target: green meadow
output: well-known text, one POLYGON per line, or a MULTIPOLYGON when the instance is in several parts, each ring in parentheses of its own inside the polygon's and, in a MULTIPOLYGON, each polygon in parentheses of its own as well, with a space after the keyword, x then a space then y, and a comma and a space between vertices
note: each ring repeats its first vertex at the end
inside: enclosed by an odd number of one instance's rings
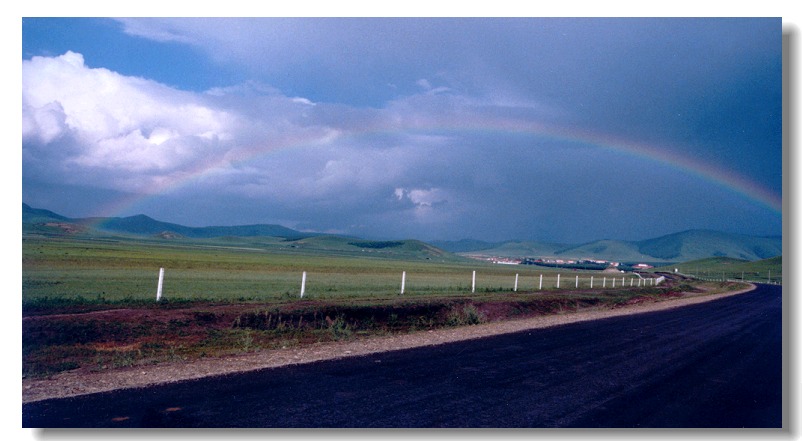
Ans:
POLYGON ((658 268, 654 270, 672 272, 675 268, 681 273, 705 280, 740 280, 764 283, 782 283, 782 255, 772 258, 755 261, 751 261, 722 257, 716 257, 696 260, 658 268))
MULTIPOLYGON (((334 299, 341 298, 387 298, 400 296, 402 272, 406 272, 404 296, 461 295, 471 292, 472 272, 476 271, 476 292, 494 292, 513 291, 518 273, 518 291, 539 290, 543 275, 542 290, 554 289, 560 273, 560 288, 575 288, 578 275, 580 288, 588 288, 593 274, 595 287, 602 287, 601 273, 579 272, 521 265, 502 265, 461 258, 453 255, 432 253, 425 244, 393 243, 356 241, 354 245, 344 246, 342 238, 318 238, 301 241, 282 241, 274 239, 239 239, 176 241, 41 237, 27 236, 22 241, 23 262, 22 281, 23 303, 45 300, 122 302, 155 300, 159 268, 165 268, 163 299, 171 300, 247 301, 286 300, 300 297, 302 273, 307 273, 304 298, 334 299)), ((613 281, 608 277, 605 282, 609 288, 613 281)))

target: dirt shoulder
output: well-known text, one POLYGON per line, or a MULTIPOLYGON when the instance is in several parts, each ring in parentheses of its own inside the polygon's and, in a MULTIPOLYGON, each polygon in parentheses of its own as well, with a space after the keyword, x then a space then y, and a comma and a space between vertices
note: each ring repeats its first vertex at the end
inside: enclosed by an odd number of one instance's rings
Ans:
POLYGON ((22 403, 130 388, 134 388, 194 379, 211 376, 356 356, 388 351, 435 345, 496 335, 618 316, 670 309, 740 294, 755 289, 753 285, 747 289, 720 294, 704 295, 694 294, 654 303, 633 304, 613 309, 587 309, 577 312, 540 316, 523 319, 494 322, 455 328, 440 329, 404 334, 314 344, 295 348, 268 350, 227 357, 205 358, 189 362, 165 363, 94 372, 70 371, 44 378, 22 379, 22 403))

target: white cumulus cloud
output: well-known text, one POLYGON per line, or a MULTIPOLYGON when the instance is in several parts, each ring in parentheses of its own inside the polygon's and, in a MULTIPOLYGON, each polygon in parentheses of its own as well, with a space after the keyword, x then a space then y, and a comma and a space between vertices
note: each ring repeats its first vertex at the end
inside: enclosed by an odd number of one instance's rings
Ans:
POLYGON ((23 103, 22 134, 23 139, 34 139, 41 143, 47 144, 60 136, 67 129, 66 122, 66 116, 63 108, 59 102, 53 101, 42 105, 38 107, 32 107, 23 103))
POLYGON ((48 178, 54 182, 79 181, 121 191, 146 191, 150 187, 167 185, 190 171, 254 154, 257 150, 317 137, 331 139, 332 131, 301 127, 288 121, 313 104, 304 98, 282 96, 274 91, 263 100, 265 106, 280 111, 255 111, 237 107, 235 99, 227 98, 231 90, 221 89, 211 93, 195 93, 178 90, 150 80, 122 75, 107 69, 87 67, 81 54, 69 52, 57 57, 35 57, 22 63, 22 139, 28 174, 48 178))
POLYGON ((395 197, 400 201, 409 201, 418 209, 427 209, 446 202, 448 201, 448 194, 446 190, 439 188, 414 188, 410 189, 402 188, 395 188, 394 193, 395 197))

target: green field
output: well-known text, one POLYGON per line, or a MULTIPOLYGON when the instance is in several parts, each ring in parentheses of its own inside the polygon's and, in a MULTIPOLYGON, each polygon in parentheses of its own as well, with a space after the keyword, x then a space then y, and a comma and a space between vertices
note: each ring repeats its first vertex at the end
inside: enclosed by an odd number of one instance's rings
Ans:
MULTIPOLYGON (((43 299, 123 301, 141 301, 155 299, 159 268, 165 268, 163 298, 172 300, 257 301, 299 298, 302 273, 307 272, 305 298, 383 298, 399 296, 402 272, 406 271, 405 296, 419 296, 463 294, 471 292, 472 272, 476 271, 476 292, 513 291, 518 273, 518 291, 537 290, 543 274, 542 290, 555 289, 559 273, 561 289, 575 288, 578 275, 580 288, 588 288, 594 275, 594 287, 602 287, 602 275, 597 272, 579 272, 519 265, 500 265, 460 258, 452 255, 433 255, 423 248, 391 251, 380 242, 364 242, 377 246, 350 250, 335 242, 344 240, 319 238, 291 242, 272 239, 184 241, 180 242, 60 238, 28 236, 22 240, 23 262, 22 282, 24 303, 43 299)), ((610 288, 613 280, 606 275, 605 285, 610 288)), ((622 276, 617 276, 616 284, 620 286, 622 276)))
POLYGON ((782 283, 782 255, 772 258, 755 261, 751 261, 722 257, 718 257, 696 260, 664 267, 655 268, 655 271, 665 271, 670 272, 677 268, 679 273, 692 276, 704 280, 740 280, 764 283, 782 283))

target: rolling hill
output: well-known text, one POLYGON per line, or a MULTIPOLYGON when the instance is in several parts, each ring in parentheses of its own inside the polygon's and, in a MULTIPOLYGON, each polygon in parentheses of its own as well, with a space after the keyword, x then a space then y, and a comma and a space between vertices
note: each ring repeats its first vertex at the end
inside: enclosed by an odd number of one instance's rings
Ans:
POLYGON ((67 222, 72 221, 68 218, 57 214, 51 211, 43 209, 35 209, 23 203, 22 206, 22 222, 32 224, 54 222, 67 222))
POLYGON ((764 259, 782 255, 782 238, 759 237, 705 230, 690 230, 638 242, 638 249, 641 253, 659 258, 668 261, 686 261, 709 257, 727 257, 751 261, 764 259))
POLYGON ((512 241, 493 243, 475 240, 424 242, 414 240, 396 241, 368 241, 361 239, 302 232, 278 225, 266 224, 231 226, 190 227, 156 220, 144 215, 125 217, 71 219, 48 210, 33 208, 23 203, 22 218, 24 232, 47 234, 121 234, 166 239, 184 238, 201 239, 228 237, 275 237, 294 242, 294 247, 325 250, 364 253, 377 256, 399 256, 407 254, 432 258, 442 256, 444 252, 509 257, 549 257, 575 259, 599 259, 624 262, 640 262, 656 264, 691 261, 711 257, 725 257, 750 261, 760 260, 782 255, 782 239, 778 237, 760 237, 705 230, 691 230, 640 241, 601 240, 575 245, 529 241, 512 241))
POLYGON ((682 262, 711 257, 727 257, 751 261, 771 258, 782 254, 782 239, 778 237, 760 237, 705 230, 689 230, 682 232, 640 241, 600 240, 578 245, 565 245, 536 242, 519 242, 511 241, 493 244, 474 250, 465 249, 462 245, 456 250, 447 242, 436 243, 443 249, 454 252, 509 257, 543 257, 577 259, 600 259, 613 261, 657 263, 682 262))
POLYGON ((754 261, 750 261, 725 257, 712 257, 656 268, 655 270, 672 272, 676 268, 680 273, 705 278, 723 278, 739 280, 741 279, 762 282, 776 282, 781 281, 783 273, 782 268, 782 255, 770 258, 754 261))
POLYGON ((462 258, 426 243, 416 240, 381 241, 367 240, 352 237, 334 236, 325 235, 293 240, 290 246, 300 251, 307 250, 321 251, 338 254, 356 254, 365 257, 400 258, 407 258, 429 260, 438 259, 461 260, 462 258))
POLYGON ((209 247, 234 248, 253 250, 280 250, 284 252, 413 260, 464 261, 468 260, 418 240, 401 240, 379 241, 350 237, 301 232, 278 225, 265 224, 237 226, 191 227, 159 221, 144 215, 126 217, 94 218, 69 218, 48 210, 36 209, 23 203, 23 233, 53 236, 74 236, 80 238, 141 238, 149 240, 168 241, 176 244, 209 247))
POLYGON ((28 229, 46 227, 66 230, 72 227, 74 231, 88 231, 95 230, 99 232, 168 237, 175 236, 190 238, 209 238, 230 236, 241 237, 267 236, 294 239, 316 236, 318 233, 307 233, 298 231, 278 225, 266 224, 235 226, 188 227, 182 225, 158 221, 145 215, 137 215, 128 217, 92 218, 81 218, 71 219, 48 210, 38 209, 23 204, 23 226, 28 223, 28 229))
POLYGON ((268 236, 288 238, 299 238, 313 236, 314 234, 304 233, 278 225, 264 224, 233 226, 188 227, 176 224, 161 222, 144 215, 138 215, 124 218, 109 218, 100 220, 95 223, 95 228, 105 231, 123 233, 153 235, 168 232, 176 233, 184 237, 195 238, 207 238, 229 236, 249 237, 256 236, 268 236))

